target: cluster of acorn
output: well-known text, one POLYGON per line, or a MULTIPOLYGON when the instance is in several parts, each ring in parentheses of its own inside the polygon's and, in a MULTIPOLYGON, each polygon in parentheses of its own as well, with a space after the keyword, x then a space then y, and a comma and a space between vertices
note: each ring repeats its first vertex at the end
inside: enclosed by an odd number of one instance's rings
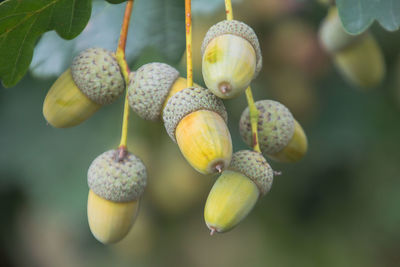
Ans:
MULTIPOLYGON (((50 90, 45 100, 43 112, 48 123, 56 127, 69 127, 81 123, 98 110, 102 105, 111 103, 126 89, 130 107, 141 117, 150 120, 163 120, 167 132, 173 141, 177 143, 183 155, 193 168, 202 174, 221 173, 210 191, 204 210, 205 221, 211 232, 223 232, 231 229, 239 223, 251 210, 260 196, 264 195, 271 189, 274 173, 264 156, 283 162, 292 162, 301 159, 307 151, 307 139, 302 128, 286 107, 276 101, 264 100, 255 103, 259 113, 258 122, 258 136, 262 154, 254 151, 244 150, 232 154, 232 141, 227 125, 227 113, 221 98, 226 99, 236 97, 245 90, 260 71, 262 64, 261 52, 256 34, 247 24, 234 20, 225 20, 211 27, 205 37, 202 47, 202 73, 208 90, 197 85, 186 89, 186 79, 181 77, 176 69, 164 63, 151 63, 144 65, 130 74, 129 82, 126 86, 114 54, 103 49, 95 48, 87 49, 74 58, 71 68, 59 77, 50 90)), ((98 240, 104 243, 117 242, 125 236, 133 224, 138 208, 138 201, 146 185, 146 170, 141 160, 132 154, 120 155, 119 150, 110 150, 98 156, 92 163, 88 171, 89 196, 88 201, 88 218, 91 231, 98 240)), ((249 146, 253 146, 253 138, 248 107, 243 113, 240 120, 240 134, 249 146)))

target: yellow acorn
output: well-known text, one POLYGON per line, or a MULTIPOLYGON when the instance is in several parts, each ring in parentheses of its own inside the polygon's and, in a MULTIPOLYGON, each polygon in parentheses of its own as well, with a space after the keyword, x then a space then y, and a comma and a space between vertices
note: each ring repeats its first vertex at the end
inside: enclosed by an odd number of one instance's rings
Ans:
POLYGON ((218 23, 211 27, 204 38, 202 46, 202 71, 205 84, 214 94, 221 98, 231 98, 235 97, 244 91, 248 87, 250 83, 258 74, 261 69, 262 63, 262 55, 257 37, 252 28, 242 22, 234 20, 226 20, 218 23))
POLYGON ((368 32, 358 35, 351 35, 345 31, 341 23, 336 7, 331 7, 329 11, 328 15, 321 25, 319 33, 321 43, 324 49, 332 55, 335 65, 339 71, 348 81, 357 86, 365 88, 373 87, 377 86, 381 82, 385 75, 386 69, 383 54, 378 44, 372 34, 368 32))
POLYGON ((57 128, 62 128, 71 127, 80 124, 91 116, 103 105, 109 104, 116 100, 121 94, 125 87, 125 83, 115 56, 112 52, 99 48, 89 48, 74 58, 71 67, 62 74, 51 87, 44 101, 43 108, 43 114, 48 123, 57 128))
POLYGON ((211 234, 225 232, 230 230, 246 217, 248 213, 252 210, 260 195, 264 195, 269 192, 273 181, 273 171, 262 155, 257 152, 245 150, 234 153, 230 165, 227 170, 224 170, 213 186, 207 199, 204 212, 204 216, 207 227, 211 230, 211 234))
POLYGON ((193 168, 201 173, 206 174, 221 172, 224 168, 228 166, 232 155, 232 144, 229 130, 226 124, 227 120, 227 114, 222 101, 206 89, 198 87, 192 87, 180 91, 172 96, 168 101, 163 111, 163 118, 165 127, 169 135, 178 145, 183 155, 193 168))
MULTIPOLYGON (((277 101, 267 100, 256 101, 255 104, 259 112, 258 123, 258 137, 260 149, 265 156, 281 162, 294 162, 300 160, 306 154, 308 146, 307 138, 301 126, 294 118, 290 111, 283 105, 277 101)), ((253 138, 250 120, 249 110, 247 107, 242 113, 239 125, 240 133, 245 143, 250 146, 253 146, 253 138)))
POLYGON ((88 179, 89 191, 87 211, 89 226, 96 239, 105 244, 114 243, 119 241, 126 236, 133 224, 138 210, 140 196, 143 192, 146 185, 147 175, 145 167, 141 160, 129 152, 123 159, 119 160, 118 155, 118 150, 110 150, 98 156, 91 164, 88 171, 88 179))

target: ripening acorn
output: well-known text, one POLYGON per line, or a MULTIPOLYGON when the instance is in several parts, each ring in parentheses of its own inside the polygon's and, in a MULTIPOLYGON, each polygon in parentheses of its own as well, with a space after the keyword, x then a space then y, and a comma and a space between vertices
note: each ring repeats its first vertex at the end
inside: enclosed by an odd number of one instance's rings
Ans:
POLYGON ((327 16, 322 23, 319 32, 320 41, 323 48, 332 55, 336 67, 339 71, 348 81, 357 86, 365 88, 375 87, 383 80, 386 70, 383 54, 377 42, 371 33, 367 31, 359 35, 351 35, 345 31, 340 20, 336 7, 331 7, 327 16))
POLYGON ((105 244, 114 243, 119 241, 125 237, 131 228, 135 220, 139 205, 139 199, 143 192, 147 182, 147 176, 146 169, 142 161, 137 157, 129 152, 119 161, 119 150, 109 150, 98 156, 91 164, 88 171, 88 179, 89 191, 87 211, 90 230, 97 240, 105 244))
POLYGON ((257 36, 251 27, 242 22, 234 20, 224 20, 212 26, 207 33, 203 41, 202 48, 202 74, 207 88, 220 98, 232 98, 237 96, 245 90, 253 79, 257 76, 261 69, 262 65, 262 56, 257 36))
POLYGON ((71 127, 80 124, 94 114, 103 105, 109 104, 116 100, 122 93, 125 87, 125 83, 115 56, 113 52, 100 48, 90 48, 83 51, 73 59, 71 67, 64 72, 54 83, 47 94, 43 106, 43 114, 48 123, 54 127, 59 128, 71 127))
POLYGON ((193 168, 201 173, 206 174, 220 172, 228 166, 232 155, 232 143, 230 133, 227 124, 227 113, 221 99, 218 98, 208 90, 200 87, 191 87, 180 91, 172 96, 168 101, 163 111, 163 117, 164 125, 171 139, 177 143, 183 155, 193 168))
POLYGON ((211 230, 211 235, 215 232, 222 233, 230 230, 235 227, 238 223, 242 221, 253 208, 259 197, 268 193, 272 185, 273 179, 273 170, 262 155, 262 154, 254 151, 242 150, 233 154, 231 162, 227 170, 223 171, 213 186, 208 196, 205 207, 204 216, 207 227, 211 230))
MULTIPOLYGON (((264 156, 268 157, 281 162, 294 162, 300 160, 306 154, 308 146, 307 138, 301 126, 294 118, 290 111, 283 105, 277 101, 269 100, 256 101, 255 104, 259 113, 258 118, 258 125, 257 130, 260 149, 264 156)), ((246 108, 243 112, 239 124, 239 129, 243 140, 248 146, 253 146, 253 137, 250 120, 249 108, 246 108)))

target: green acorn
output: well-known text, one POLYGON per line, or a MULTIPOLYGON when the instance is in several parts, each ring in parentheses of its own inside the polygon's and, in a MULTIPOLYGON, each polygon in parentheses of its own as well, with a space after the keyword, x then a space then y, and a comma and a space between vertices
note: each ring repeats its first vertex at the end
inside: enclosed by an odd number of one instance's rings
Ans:
POLYGON ((221 98, 231 98, 235 97, 244 91, 249 85, 252 80, 257 76, 261 69, 262 65, 262 56, 257 36, 251 27, 242 22, 234 20, 224 20, 211 27, 204 38, 202 46, 202 71, 205 84, 214 94, 221 98))
POLYGON ((232 153, 232 143, 230 134, 226 124, 227 120, 227 113, 221 100, 214 95, 209 90, 199 87, 187 88, 173 95, 168 101, 164 109, 163 114, 164 125, 169 135, 178 145, 182 153, 189 163, 198 171, 204 174, 219 172, 229 165, 232 153))
POLYGON ((71 67, 64 72, 55 82, 47 94, 43 106, 43 114, 49 124, 57 128, 71 127, 80 124, 94 114, 103 105, 109 104, 116 100, 122 93, 125 87, 125 83, 115 56, 112 52, 101 48, 88 48, 74 58, 71 67))
POLYGON ((375 87, 381 82, 385 75, 386 69, 382 52, 378 44, 372 34, 367 31, 359 35, 351 35, 345 31, 340 20, 336 7, 331 7, 327 16, 322 23, 320 28, 319 35, 321 44, 324 49, 333 56, 335 66, 346 79, 353 84, 364 88, 375 87))
POLYGON ((88 171, 88 178, 89 192, 87 209, 89 225, 94 236, 101 242, 105 244, 118 242, 126 236, 134 222, 138 209, 139 203, 139 199, 143 192, 147 182, 147 176, 146 169, 142 161, 138 157, 128 152, 123 159, 119 160, 119 150, 110 150, 98 156, 91 164, 88 171))
POLYGON ((246 150, 242 150, 233 154, 231 162, 227 170, 223 171, 221 175, 214 184, 207 199, 204 212, 205 221, 212 234, 215 232, 225 232, 230 230, 246 217, 248 213, 252 210, 260 195, 264 195, 269 192, 273 181, 273 171, 263 156, 258 152, 246 150))
MULTIPOLYGON (((267 100, 256 101, 255 104, 259 112, 258 123, 258 137, 260 149, 265 156, 281 162, 292 162, 300 160, 305 154, 307 150, 307 139, 301 126, 294 118, 290 111, 283 105, 277 101, 267 100)), ((253 138, 248 107, 243 112, 240 119, 239 128, 242 138, 247 145, 253 146, 253 138)))

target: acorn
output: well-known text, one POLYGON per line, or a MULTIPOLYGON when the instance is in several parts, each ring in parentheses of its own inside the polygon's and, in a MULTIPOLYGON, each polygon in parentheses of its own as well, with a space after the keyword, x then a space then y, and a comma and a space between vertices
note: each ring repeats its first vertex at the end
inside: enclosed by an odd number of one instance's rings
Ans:
POLYGON ((130 80, 127 90, 128 90, 128 99, 131 107, 141 118, 148 120, 158 120, 161 115, 163 105, 168 95, 170 90, 175 82, 179 77, 179 72, 174 68, 165 63, 149 63, 142 66, 135 72, 135 78, 130 80))
POLYGON ((340 20, 336 7, 331 7, 327 16, 322 23, 319 32, 320 41, 323 48, 332 55, 336 67, 343 76, 351 83, 359 87, 368 88, 377 86, 384 78, 386 70, 383 54, 377 42, 371 33, 367 31, 359 35, 351 35, 345 31, 340 20))
POLYGON ((43 114, 48 123, 54 127, 59 128, 71 127, 80 124, 94 114, 102 105, 106 105, 115 101, 122 93, 125 87, 125 83, 118 64, 115 54, 107 50, 100 48, 90 48, 83 51, 73 59, 71 67, 64 72, 54 83, 47 94, 43 106, 43 114))
MULTIPOLYGON (((277 101, 269 100, 256 101, 255 104, 259 112, 258 121, 258 137, 260 149, 264 156, 268 157, 281 162, 294 162, 300 160, 306 154, 308 145, 307 138, 301 126, 294 118, 290 111, 283 105, 277 101)), ((253 146, 253 138, 248 107, 243 112, 239 124, 239 129, 243 140, 248 146, 253 146)))
POLYGON ((163 111, 163 117, 164 125, 168 134, 173 141, 177 143, 183 155, 193 168, 201 173, 206 174, 220 172, 229 165, 232 153, 232 143, 230 134, 227 125, 227 113, 221 99, 218 98, 208 90, 200 87, 186 88, 173 95, 168 101, 163 111))
POLYGON ((257 76, 261 69, 262 65, 262 57, 258 39, 253 29, 249 26, 242 22, 234 20, 224 20, 212 26, 206 34, 202 44, 202 71, 205 84, 214 94, 221 98, 232 98, 237 96, 245 90, 253 79, 257 76))
POLYGON ((127 88, 128 92, 128 99, 130 107, 143 119, 155 121, 161 119, 163 110, 169 98, 174 94, 186 88, 187 87, 187 83, 186 79, 179 76, 179 73, 176 69, 169 65, 164 63, 153 62, 141 66, 135 73, 131 72, 130 81, 127 88))
POLYGON ((150 200, 161 214, 172 217, 175 216, 183 216, 189 212, 198 205, 201 199, 206 193, 208 191, 211 184, 211 176, 204 176, 192 168, 180 154, 179 150, 173 142, 166 142, 158 149, 157 156, 157 168, 154 169, 153 179, 149 180, 148 190, 147 192, 150 197, 150 200), (164 160, 166 159, 174 159, 172 160, 164 160))
POLYGON ((227 170, 223 171, 213 186, 208 196, 205 207, 204 216, 207 227, 211 230, 211 235, 216 232, 220 233, 228 231, 235 227, 241 221, 242 221, 253 208, 259 197, 269 193, 273 180, 273 170, 262 155, 262 154, 254 151, 242 150, 233 154, 231 162, 227 170))
POLYGON ((88 171, 88 179, 89 191, 87 211, 90 230, 97 240, 105 244, 118 242, 126 236, 135 220, 139 205, 139 199, 143 192, 146 185, 147 179, 146 169, 142 161, 137 157, 129 152, 121 159, 119 159, 119 150, 109 150, 98 156, 91 164, 88 171))

